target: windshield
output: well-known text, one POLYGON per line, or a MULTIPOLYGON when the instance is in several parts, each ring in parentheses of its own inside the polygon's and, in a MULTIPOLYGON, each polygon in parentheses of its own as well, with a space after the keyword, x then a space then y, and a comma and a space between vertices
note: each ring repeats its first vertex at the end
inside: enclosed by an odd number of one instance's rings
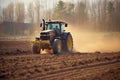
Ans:
POLYGON ((51 23, 49 24, 48 24, 46 29, 49 30, 60 29, 60 24, 56 23, 51 23))
POLYGON ((56 30, 60 31, 60 26, 61 28, 61 33, 64 29, 64 24, 61 24, 61 25, 58 23, 48 23, 46 27, 46 30, 56 30))

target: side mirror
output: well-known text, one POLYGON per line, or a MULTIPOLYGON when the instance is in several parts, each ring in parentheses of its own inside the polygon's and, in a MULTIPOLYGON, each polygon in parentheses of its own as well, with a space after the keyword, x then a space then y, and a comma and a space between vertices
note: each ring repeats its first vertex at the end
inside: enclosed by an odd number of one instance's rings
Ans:
POLYGON ((42 23, 40 23, 40 27, 42 27, 42 23))
POLYGON ((67 25, 69 24, 65 24, 65 27, 69 26, 67 25))

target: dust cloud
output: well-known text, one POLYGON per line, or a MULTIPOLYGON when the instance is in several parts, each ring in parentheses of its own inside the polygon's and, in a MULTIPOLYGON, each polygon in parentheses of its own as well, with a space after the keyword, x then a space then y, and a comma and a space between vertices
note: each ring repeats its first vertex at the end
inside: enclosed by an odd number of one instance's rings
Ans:
POLYGON ((94 52, 98 51, 103 52, 116 52, 120 51, 120 32, 102 32, 98 31, 100 32, 96 31, 85 31, 84 29, 84 31, 79 28, 75 27, 77 26, 73 27, 69 25, 66 29, 66 31, 70 31, 73 37, 74 45, 74 49, 75 51, 84 52, 94 52))

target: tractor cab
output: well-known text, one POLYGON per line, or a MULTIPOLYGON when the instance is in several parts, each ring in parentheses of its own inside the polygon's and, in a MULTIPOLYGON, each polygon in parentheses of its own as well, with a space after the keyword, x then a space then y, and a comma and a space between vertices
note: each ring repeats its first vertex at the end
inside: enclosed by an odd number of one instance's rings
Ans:
POLYGON ((51 30, 55 31, 55 33, 59 35, 64 32, 64 28, 67 27, 67 23, 62 22, 58 21, 53 21, 55 22, 46 22, 46 26, 45 30, 51 30))
POLYGON ((64 27, 67 27, 67 23, 60 21, 51 21, 51 20, 47 22, 46 23, 44 19, 43 18, 43 23, 40 24, 40 27, 43 27, 43 30, 60 30, 58 31, 63 32, 64 31, 64 27))
POLYGON ((46 22, 46 30, 55 30, 61 32, 63 32, 65 27, 67 27, 67 23, 62 22, 58 21, 54 21, 56 22, 46 22))
POLYGON ((61 34, 65 31, 65 27, 67 27, 67 23, 60 21, 51 21, 45 22, 45 20, 43 20, 43 24, 42 22, 40 26, 43 28, 43 29, 41 33, 51 33, 51 32, 55 34, 55 35, 60 37, 61 34))

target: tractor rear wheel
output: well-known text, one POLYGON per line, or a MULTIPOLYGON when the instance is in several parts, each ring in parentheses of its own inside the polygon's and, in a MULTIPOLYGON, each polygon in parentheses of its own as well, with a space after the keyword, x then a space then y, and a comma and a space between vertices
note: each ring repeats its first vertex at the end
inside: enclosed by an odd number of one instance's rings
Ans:
POLYGON ((37 44, 33 44, 33 53, 36 54, 40 54, 41 49, 40 48, 37 44))
POLYGON ((61 46, 61 40, 59 39, 55 39, 53 43, 53 50, 54 54, 58 54, 61 53, 61 49, 62 51, 61 46))
POLYGON ((64 51, 68 52, 72 52, 73 46, 73 39, 71 34, 68 34, 65 40, 65 43, 63 44, 64 46, 64 51))

